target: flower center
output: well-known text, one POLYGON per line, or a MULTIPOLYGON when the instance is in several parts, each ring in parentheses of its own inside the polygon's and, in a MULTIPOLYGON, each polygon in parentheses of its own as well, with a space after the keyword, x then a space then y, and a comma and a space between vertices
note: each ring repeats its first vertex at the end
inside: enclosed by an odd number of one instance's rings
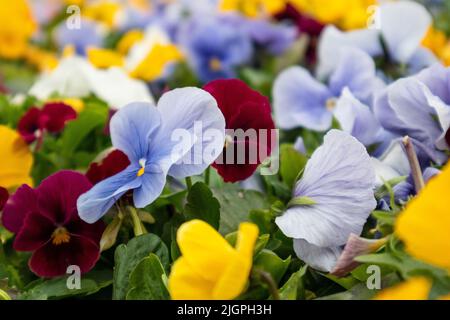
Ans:
POLYGON ((326 101, 326 109, 331 112, 335 109, 337 103, 337 99, 335 98, 331 98, 326 101))
POLYGON ((145 173, 146 159, 140 159, 139 162, 139 164, 141 167, 137 173, 137 177, 141 177, 145 173))
POLYGON ((52 237, 52 243, 55 245, 60 245, 63 243, 68 243, 70 240, 70 235, 66 228, 62 227, 59 227, 53 232, 52 237))
POLYGON ((209 62, 210 69, 217 72, 218 71, 222 70, 222 65, 221 61, 217 58, 212 58, 209 62))

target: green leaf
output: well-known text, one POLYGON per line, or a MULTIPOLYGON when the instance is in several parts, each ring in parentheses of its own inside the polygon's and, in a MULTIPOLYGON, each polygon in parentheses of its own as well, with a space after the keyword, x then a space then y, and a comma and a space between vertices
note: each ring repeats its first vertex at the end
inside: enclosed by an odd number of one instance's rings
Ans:
POLYGON ((153 253, 148 257, 144 258, 136 267, 131 274, 130 279, 129 288, 130 288, 126 296, 126 300, 167 300, 170 298, 165 284, 166 276, 164 269, 158 257, 153 253))
POLYGON ((269 250, 265 249, 259 253, 255 259, 254 266, 256 268, 260 268, 270 273, 272 277, 277 284, 280 282, 288 267, 291 261, 291 256, 284 260, 279 257, 273 252, 269 250))
POLYGON ((113 284, 113 299, 119 300, 126 298, 126 294, 129 286, 130 275, 142 259, 146 257, 151 253, 156 254, 160 259, 163 266, 167 270, 169 266, 169 253, 166 246, 159 237, 153 234, 146 234, 130 240, 127 245, 123 244, 117 247, 115 253, 114 283, 113 284))
POLYGON ((282 300, 297 300, 299 297, 304 296, 304 289, 305 291, 303 279, 305 275, 308 267, 305 264, 300 270, 292 274, 288 280, 279 291, 281 301, 282 300))
POLYGON ((356 257, 355 260, 362 263, 373 264, 379 265, 392 268, 399 272, 403 278, 406 278, 419 275, 423 275, 430 276, 436 278, 443 278, 447 277, 446 271, 427 264, 423 262, 414 259, 404 253, 397 253, 395 256, 389 253, 381 253, 377 254, 372 254, 360 256, 356 257))
POLYGON ((213 189, 214 197, 218 199, 221 208, 221 212, 219 232, 224 235, 236 231, 238 228, 240 223, 249 220, 249 215, 250 211, 260 209, 267 209, 270 207, 270 203, 265 195, 257 191, 251 190, 242 190, 234 185, 228 184, 223 187, 218 189, 213 189))
POLYGON ((308 160, 306 156, 301 154, 295 150, 293 146, 288 144, 285 144, 280 147, 280 174, 284 182, 292 189, 299 175, 304 168, 308 160))
POLYGON ((66 276, 44 281, 37 281, 37 284, 33 286, 27 291, 22 294, 18 299, 31 300, 38 300, 61 299, 70 297, 83 295, 84 296, 91 295, 108 286, 112 284, 112 273, 108 270, 103 271, 93 271, 85 275, 81 275, 80 285, 80 289, 68 289, 67 281, 70 276, 66 276))
POLYGON ((204 182, 198 182, 193 185, 188 194, 187 199, 187 203, 185 207, 185 215, 188 220, 199 219, 204 221, 208 223, 216 229, 220 228, 219 227, 220 219, 220 205, 218 200, 214 198, 213 194, 209 188, 204 182))
POLYGON ((79 114, 77 119, 72 121, 68 122, 62 136, 62 147, 61 152, 63 156, 68 157, 72 155, 79 146, 89 135, 93 130, 100 127, 101 128, 107 123, 108 111, 104 106, 96 105, 92 105, 85 109, 79 114))

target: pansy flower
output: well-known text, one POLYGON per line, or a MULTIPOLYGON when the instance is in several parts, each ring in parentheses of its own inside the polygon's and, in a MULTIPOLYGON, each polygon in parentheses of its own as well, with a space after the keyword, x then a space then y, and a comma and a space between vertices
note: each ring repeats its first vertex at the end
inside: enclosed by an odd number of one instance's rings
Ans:
POLYGON ((169 279, 168 286, 172 299, 179 300, 223 300, 234 299, 242 293, 248 281, 253 260, 253 253, 258 234, 258 229, 256 225, 249 223, 241 223, 238 232, 236 248, 232 247, 215 229, 205 222, 200 220, 192 220, 182 225, 177 232, 177 241, 182 255, 173 265, 169 279))
POLYGON ((71 107, 63 103, 52 102, 45 104, 43 108, 32 107, 23 115, 18 124, 18 131, 27 143, 31 143, 38 139, 42 139, 44 132, 57 133, 62 131, 67 121, 74 120, 77 116, 76 111, 71 107))
POLYGON ((307 164, 301 179, 296 183, 293 193, 293 199, 290 203, 286 212, 275 221, 282 232, 287 236, 294 239, 294 249, 298 257, 314 268, 319 270, 328 272, 332 270, 342 252, 343 248, 351 234, 360 235, 367 219, 376 206, 373 190, 375 183, 375 173, 366 150, 362 144, 348 134, 338 130, 332 130, 324 137, 324 144, 316 150, 307 164))
POLYGON ((420 45, 431 24, 432 18, 429 12, 421 4, 411 1, 389 1, 379 5, 373 13, 372 19, 365 21, 374 23, 357 30, 347 31, 342 31, 331 25, 323 29, 318 48, 319 63, 317 73, 319 77, 323 77, 331 73, 334 68, 338 65, 339 61, 336 54, 342 47, 352 47, 361 49, 373 57, 384 57, 387 50, 387 62, 396 63, 409 67, 409 71, 413 73, 436 62, 436 58, 431 51, 420 45))
POLYGON ((112 176, 117 174, 127 168, 131 164, 128 158, 121 150, 113 150, 106 155, 101 161, 92 163, 89 167, 86 173, 86 176, 92 184, 96 184, 101 181, 112 176))
POLYGON ((0 126, 0 185, 8 189, 13 188, 25 183, 32 185, 32 179, 30 175, 33 162, 33 156, 28 146, 19 134, 15 131, 5 126, 0 126))
POLYGON ((131 163, 126 169, 111 177, 98 183, 90 190, 78 199, 78 211, 83 220, 91 223, 100 219, 113 205, 118 199, 128 191, 132 189, 135 208, 142 208, 152 203, 162 192, 168 175, 179 179, 200 174, 219 156, 224 144, 225 120, 213 97, 208 93, 200 89, 194 88, 183 88, 168 92, 162 96, 158 103, 158 107, 147 103, 133 103, 124 107, 115 113, 110 122, 110 130, 113 147, 125 153, 131 163))
POLYGON ((76 206, 78 196, 91 188, 91 184, 84 175, 70 171, 61 171, 44 180, 36 189, 32 189, 28 185, 24 185, 17 190, 15 194, 11 196, 4 208, 2 218, 3 225, 10 231, 17 234, 13 244, 14 250, 32 252, 29 262, 30 269, 39 276, 49 278, 64 275, 69 265, 76 265, 80 267, 82 273, 86 273, 93 268, 100 255, 99 241, 104 229, 103 223, 87 224, 79 218, 76 206))
POLYGON ((432 281, 424 277, 418 276, 411 278, 392 287, 383 290, 375 296, 375 300, 411 300, 415 301, 422 300, 428 300, 432 287, 432 281))
POLYGON ((415 257, 428 263, 445 269, 450 271, 450 257, 448 253, 450 252, 450 218, 447 198, 450 191, 450 166, 447 165, 444 169, 441 174, 431 180, 415 199, 414 199, 407 205, 405 210, 400 216, 397 221, 395 229, 396 234, 405 242, 406 247, 406 251, 415 257))
POLYGON ((227 140, 222 154, 221 161, 217 161, 212 165, 224 179, 227 182, 235 182, 247 179, 254 173, 260 163, 270 156, 273 142, 272 132, 275 127, 272 119, 270 103, 268 99, 250 88, 243 81, 235 79, 228 80, 217 80, 209 83, 203 88, 207 91, 216 99, 219 107, 225 117, 227 133, 227 140), (255 135, 239 136, 240 131, 248 132, 255 130, 255 135), (245 155, 238 154, 244 150, 245 155), (252 152, 256 157, 252 158, 252 152))
POLYGON ((218 18, 203 17, 200 19, 192 19, 185 24, 181 29, 179 33, 179 41, 186 50, 188 55, 188 59, 201 81, 206 82, 218 79, 229 78, 233 78, 236 74, 236 68, 248 62, 253 54, 253 48, 250 36, 247 32, 242 32, 242 30, 236 26, 229 23, 225 23, 218 18))
POLYGON ((144 82, 132 78, 123 70, 119 68, 110 68, 105 70, 97 69, 84 58, 77 56, 71 56, 61 60, 57 68, 47 74, 43 74, 34 84, 29 90, 29 94, 41 100, 48 100, 55 94, 64 98, 83 98, 93 94, 107 103, 113 109, 118 109, 129 103, 136 101, 154 102, 151 93, 144 82))
POLYGON ((436 64, 431 67, 426 69, 414 76, 398 80, 379 93, 376 98, 374 106, 374 111, 381 124, 387 129, 398 135, 407 135, 423 144, 429 151, 431 155, 431 160, 439 164, 443 164, 448 158, 444 151, 450 150, 450 89, 449 84, 450 68, 446 68, 439 64, 436 64))
POLYGON ((292 129, 298 127, 304 127, 311 130, 324 131, 330 128, 332 122, 334 107, 343 90, 347 88, 353 96, 363 103, 370 104, 374 92, 381 86, 380 81, 376 76, 375 65, 371 57, 360 50, 352 48, 346 48, 337 53, 340 57, 339 64, 329 78, 327 85, 317 80, 305 69, 301 67, 291 67, 281 73, 276 79, 273 90, 273 94, 276 122, 283 129, 292 129))

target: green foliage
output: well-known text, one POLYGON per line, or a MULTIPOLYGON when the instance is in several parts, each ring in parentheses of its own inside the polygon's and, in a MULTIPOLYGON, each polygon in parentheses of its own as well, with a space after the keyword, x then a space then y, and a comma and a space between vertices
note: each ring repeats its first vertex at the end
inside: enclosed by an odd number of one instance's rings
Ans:
POLYGON ((147 234, 131 239, 127 244, 123 244, 117 247, 115 254, 115 264, 113 281, 113 299, 120 300, 125 299, 130 285, 130 277, 133 271, 143 259, 153 253, 159 257, 163 267, 167 270, 169 266, 169 252, 166 246, 159 237, 153 234, 147 234))
POLYGON ((187 220, 198 219, 205 221, 215 228, 215 229, 219 229, 220 217, 220 205, 218 200, 214 197, 212 192, 206 184, 202 182, 196 182, 189 191, 187 198, 187 202, 184 212, 187 220))
POLYGON ((167 277, 163 267, 158 256, 152 253, 147 258, 142 259, 130 275, 129 288, 126 298, 128 300, 169 300, 169 295, 166 286, 167 277))

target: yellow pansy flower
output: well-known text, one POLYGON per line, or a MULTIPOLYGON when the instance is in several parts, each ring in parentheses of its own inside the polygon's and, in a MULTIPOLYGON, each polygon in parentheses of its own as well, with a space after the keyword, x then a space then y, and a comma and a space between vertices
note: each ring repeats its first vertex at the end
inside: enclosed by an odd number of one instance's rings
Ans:
POLYGON ((121 9, 121 5, 117 2, 104 0, 105 1, 98 1, 93 3, 89 5, 86 4, 82 11, 82 14, 89 19, 103 23, 109 27, 113 27, 117 24, 118 15, 121 9))
POLYGON ((431 27, 422 42, 423 46, 429 49, 442 61, 445 66, 450 66, 450 39, 447 38, 444 32, 431 27))
POLYGON ((35 66, 39 71, 48 71, 54 69, 58 64, 58 60, 55 54, 51 52, 43 50, 38 47, 29 45, 27 49, 24 56, 25 60, 31 65, 35 66))
POLYGON ((418 196, 409 203, 404 211, 399 217, 396 224, 395 232, 405 243, 407 252, 419 259, 436 266, 446 269, 450 271, 450 213, 447 198, 450 194, 450 165, 447 165, 441 174, 431 180, 418 196))
POLYGON ((32 180, 30 176, 30 173, 33 162, 33 158, 28 146, 16 131, 5 126, 0 126, 0 186, 9 189, 25 184, 32 185, 32 180))
POLYGON ((144 38, 144 34, 141 30, 135 29, 133 29, 124 34, 117 46, 117 48, 118 52, 124 55, 127 54, 131 47, 135 44, 140 41, 144 38))
POLYGON ((120 54, 112 50, 100 48, 94 48, 92 47, 87 49, 87 55, 88 59, 95 67, 100 68, 106 68, 115 66, 120 67, 124 65, 124 57, 120 54))
POLYGON ((331 1, 327 0, 288 0, 296 9, 305 14, 310 16, 324 24, 334 24, 345 30, 357 29, 366 27, 370 15, 372 14, 369 9, 372 6, 377 4, 377 0, 335 0, 331 1))
POLYGON ((26 0, 0 0, 0 57, 8 59, 15 59, 22 58, 27 49, 28 41, 36 29, 36 25, 33 19, 31 11, 26 0))
POLYGON ((385 289, 378 294, 375 298, 377 300, 427 300, 431 289, 432 285, 431 281, 423 277, 416 277, 408 280, 393 287, 385 289))
POLYGON ((136 78, 146 81, 152 81, 160 78, 163 74, 168 64, 176 62, 182 60, 183 56, 180 50, 175 45, 171 44, 155 44, 151 50, 143 60, 139 63, 135 69, 131 71, 130 76, 136 78))
POLYGON ((252 18, 256 18, 261 16, 274 15, 281 12, 285 8, 286 4, 286 0, 222 0, 219 4, 219 10, 224 11, 239 11, 248 17, 252 18))
POLYGON ((259 232, 256 225, 249 223, 242 223, 239 228, 236 247, 234 248, 213 228, 205 222, 200 220, 193 220, 182 225, 177 232, 177 240, 182 256, 173 265, 168 284, 171 297, 176 300, 186 299, 193 300, 223 300, 234 299, 242 293, 246 286, 252 265, 254 247, 259 232))

